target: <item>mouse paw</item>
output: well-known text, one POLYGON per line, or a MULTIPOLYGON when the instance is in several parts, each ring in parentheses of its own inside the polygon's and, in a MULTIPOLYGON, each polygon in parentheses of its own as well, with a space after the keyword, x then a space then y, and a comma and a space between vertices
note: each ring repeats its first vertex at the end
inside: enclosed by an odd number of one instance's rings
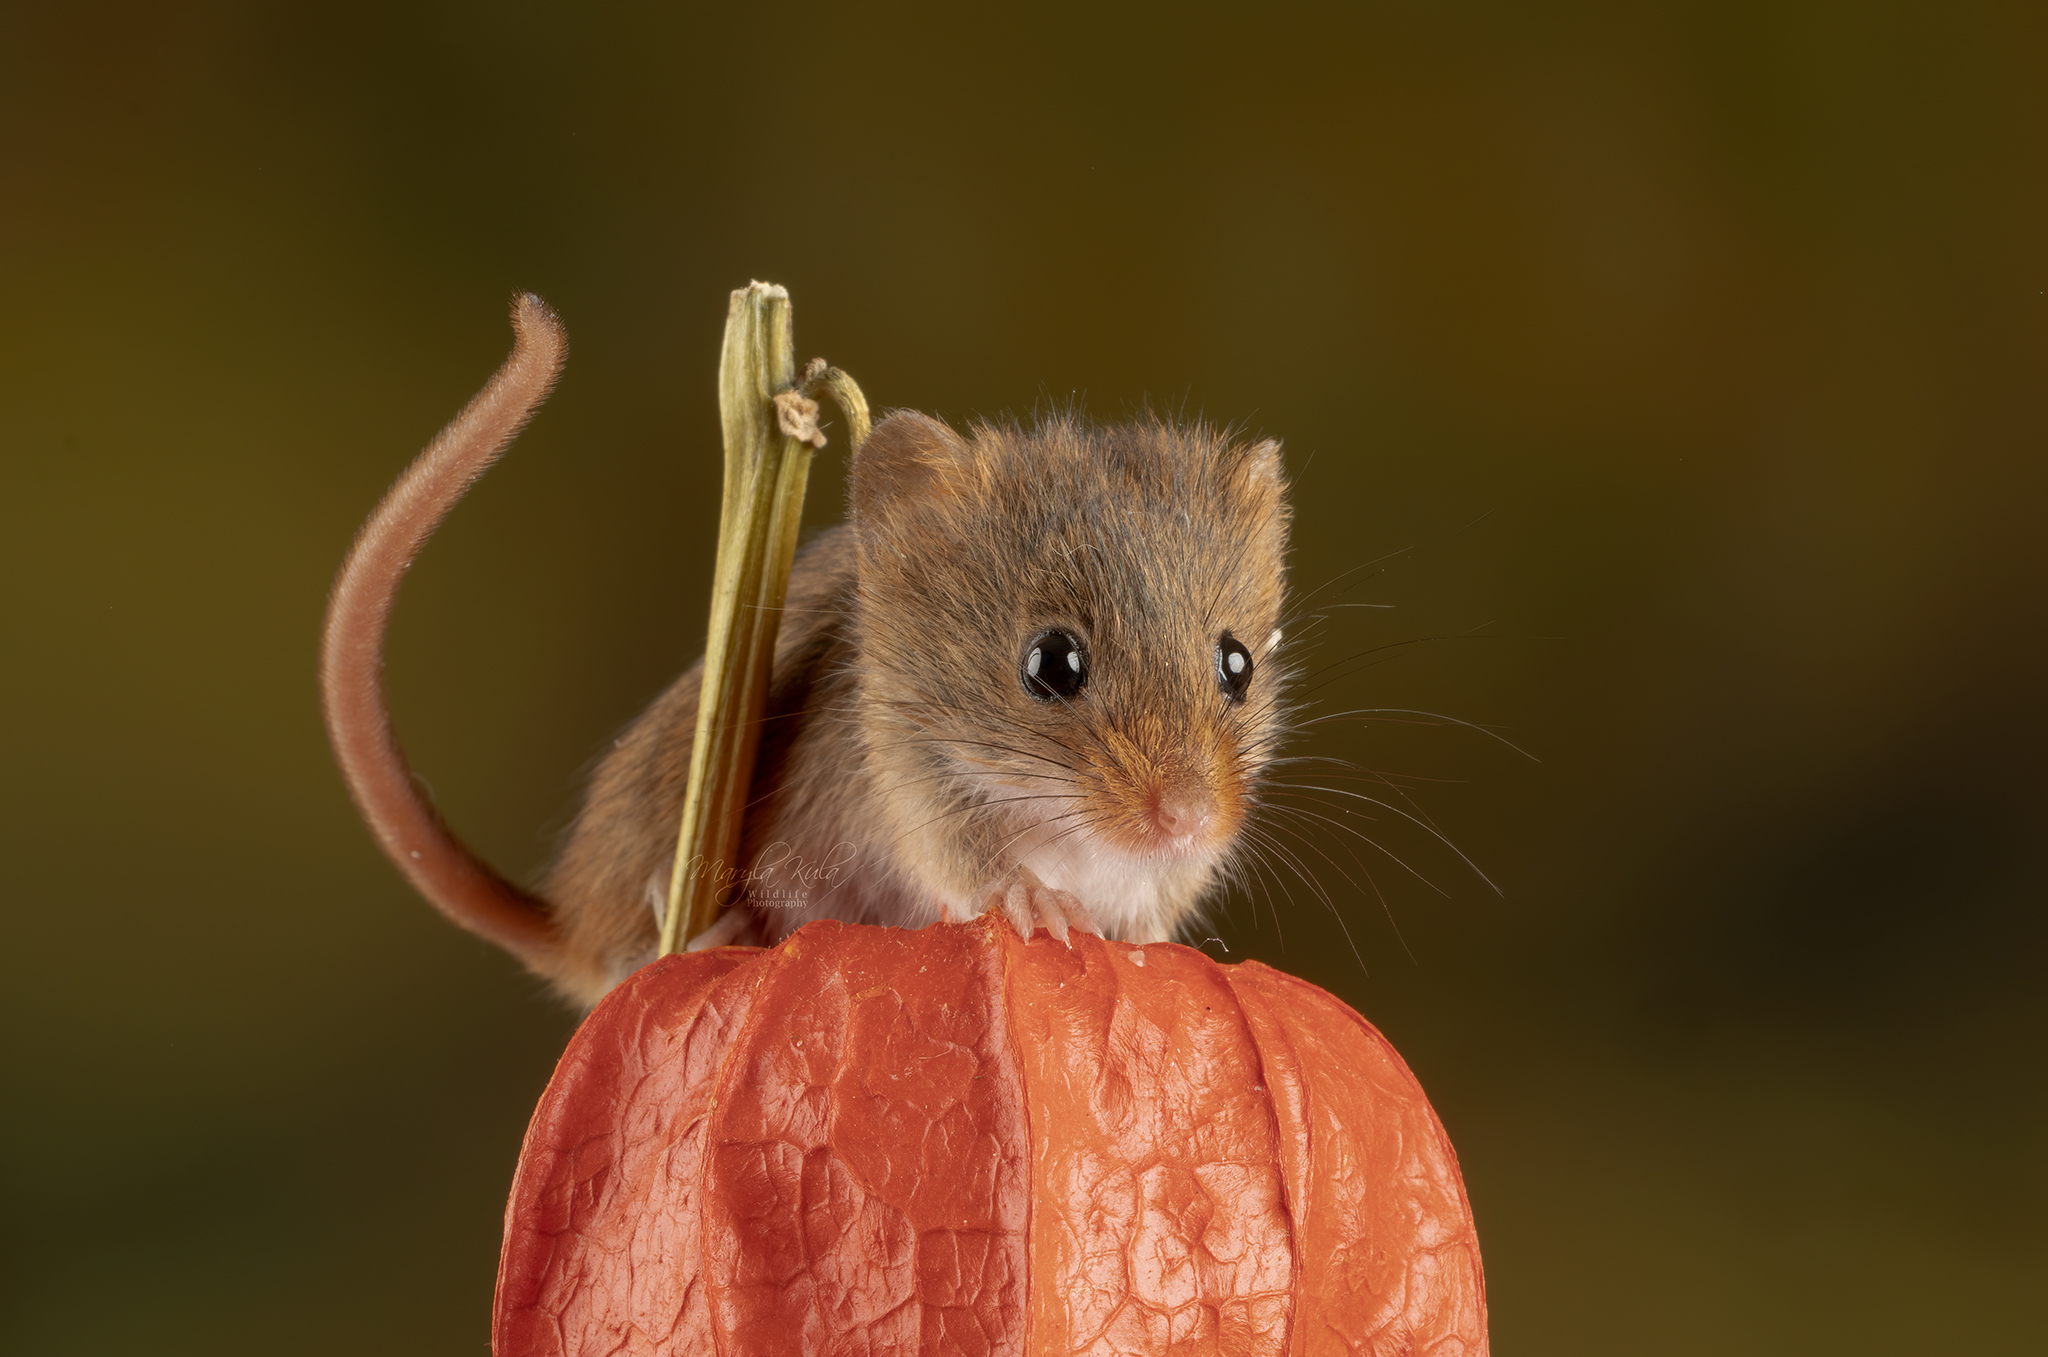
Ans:
POLYGON ((1099 929, 1087 909, 1074 893, 1046 886, 1030 869, 1019 866, 1007 877, 990 883, 977 893, 987 909, 1000 909, 1027 942, 1040 925, 1055 938, 1071 946, 1067 936, 1071 927, 1089 933, 1099 933, 1099 929))
POLYGON ((706 929, 688 940, 682 949, 686 952, 693 952, 721 946, 759 946, 765 944, 759 920, 751 909, 737 906, 729 907, 706 929))

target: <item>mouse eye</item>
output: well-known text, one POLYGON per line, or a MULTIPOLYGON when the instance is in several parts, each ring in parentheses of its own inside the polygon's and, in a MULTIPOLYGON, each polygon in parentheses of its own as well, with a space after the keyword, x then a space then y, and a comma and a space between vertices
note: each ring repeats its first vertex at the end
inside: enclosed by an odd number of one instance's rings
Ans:
POLYGON ((1243 703, 1255 670, 1253 660, 1248 649, 1227 630, 1221 634, 1215 653, 1217 677, 1219 688, 1231 703, 1243 703))
POLYGON ((1042 701, 1075 697, 1086 682, 1087 670, 1085 654, 1079 640, 1070 633, 1059 630, 1049 630, 1041 633, 1031 641, 1019 669, 1020 680, 1027 695, 1042 701))

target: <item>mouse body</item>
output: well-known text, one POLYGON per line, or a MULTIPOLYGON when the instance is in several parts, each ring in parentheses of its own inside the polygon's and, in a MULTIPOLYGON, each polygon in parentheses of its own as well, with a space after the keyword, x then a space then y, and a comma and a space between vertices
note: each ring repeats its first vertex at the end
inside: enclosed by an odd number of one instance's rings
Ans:
MULTIPOLYGON (((1139 943, 1172 939, 1231 864, 1286 723, 1280 629, 1290 511, 1279 446, 1153 417, 1106 426, 1059 414, 1030 425, 980 423, 964 434, 924 415, 898 411, 877 424, 851 460, 848 521, 806 544, 794 564, 774 656, 768 709, 737 863, 685 863, 686 872, 715 872, 734 903, 695 945, 775 940, 818 917, 913 927, 1001 908, 1022 933, 1079 928, 1139 943)), ((574 1002, 588 1004, 654 956, 668 891, 696 721, 701 660, 658 697, 601 759, 545 888, 529 895, 481 865, 422 801, 394 831, 360 772, 383 773, 384 791, 420 799, 389 730, 377 681, 383 619, 410 552, 382 571, 356 571, 403 479, 360 538, 329 615, 328 722, 356 798, 393 859, 450 916, 512 950, 574 1002), (384 745, 365 735, 368 690, 384 745), (381 609, 345 606, 382 589, 381 609)), ((560 352, 542 380, 530 378, 526 412, 471 436, 474 467, 413 501, 381 535, 420 542, 547 392, 560 352)), ((536 298, 514 306, 523 346, 561 333, 536 298)), ((489 388, 424 455, 458 444, 489 388)), ((522 362, 519 347, 494 384, 522 362)))
MULTIPOLYGON (((1078 927, 1138 942, 1171 939, 1227 862, 1281 729, 1281 675, 1267 662, 1280 617, 1288 511, 1276 444, 1236 445, 1208 430, 1151 420, 1106 427, 1058 416, 1032 427, 980 425, 964 437, 924 415, 896 413, 877 425, 852 462, 850 520, 808 544, 794 565, 771 678, 770 705, 739 864, 685 864, 724 876, 752 917, 730 913, 718 940, 754 933, 768 942, 817 917, 914 927, 1003 907, 1020 929, 1078 927)), ((648 709, 600 764, 546 890, 569 943, 614 981, 650 959, 670 877, 701 676, 694 667, 648 709)))

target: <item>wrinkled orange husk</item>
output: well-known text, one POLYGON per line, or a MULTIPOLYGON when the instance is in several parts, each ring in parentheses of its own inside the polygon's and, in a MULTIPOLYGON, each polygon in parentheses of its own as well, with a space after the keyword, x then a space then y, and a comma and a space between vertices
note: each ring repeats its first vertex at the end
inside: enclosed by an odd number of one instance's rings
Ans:
POLYGON ((1485 1301, 1478 1245, 1452 1147, 1412 1074, 1373 1026, 1325 991, 1255 962, 1221 966, 1189 947, 1020 938, 992 917, 916 930, 812 923, 772 950, 731 948, 667 957, 641 970, 597 1008, 571 1041, 528 1131, 507 1214, 494 1324, 495 1357, 616 1354, 1209 1353, 1485 1354, 1485 1301))

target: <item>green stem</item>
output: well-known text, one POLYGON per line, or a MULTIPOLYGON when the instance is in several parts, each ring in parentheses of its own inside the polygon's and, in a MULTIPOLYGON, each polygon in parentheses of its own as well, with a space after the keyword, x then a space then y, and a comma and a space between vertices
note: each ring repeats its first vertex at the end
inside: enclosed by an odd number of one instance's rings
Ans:
MULTIPOLYGON (((748 800, 767 701, 769 677, 813 452, 824 440, 815 425, 816 403, 796 388, 790 300, 783 287, 757 282, 732 294, 720 365, 720 405, 724 436, 725 478, 715 575, 696 731, 660 950, 667 955, 712 925, 720 910, 719 897, 738 871, 743 813, 748 800)), ((868 423, 866 403, 852 380, 818 360, 805 372, 805 389, 829 392, 847 415, 850 448, 864 440, 868 423)))

